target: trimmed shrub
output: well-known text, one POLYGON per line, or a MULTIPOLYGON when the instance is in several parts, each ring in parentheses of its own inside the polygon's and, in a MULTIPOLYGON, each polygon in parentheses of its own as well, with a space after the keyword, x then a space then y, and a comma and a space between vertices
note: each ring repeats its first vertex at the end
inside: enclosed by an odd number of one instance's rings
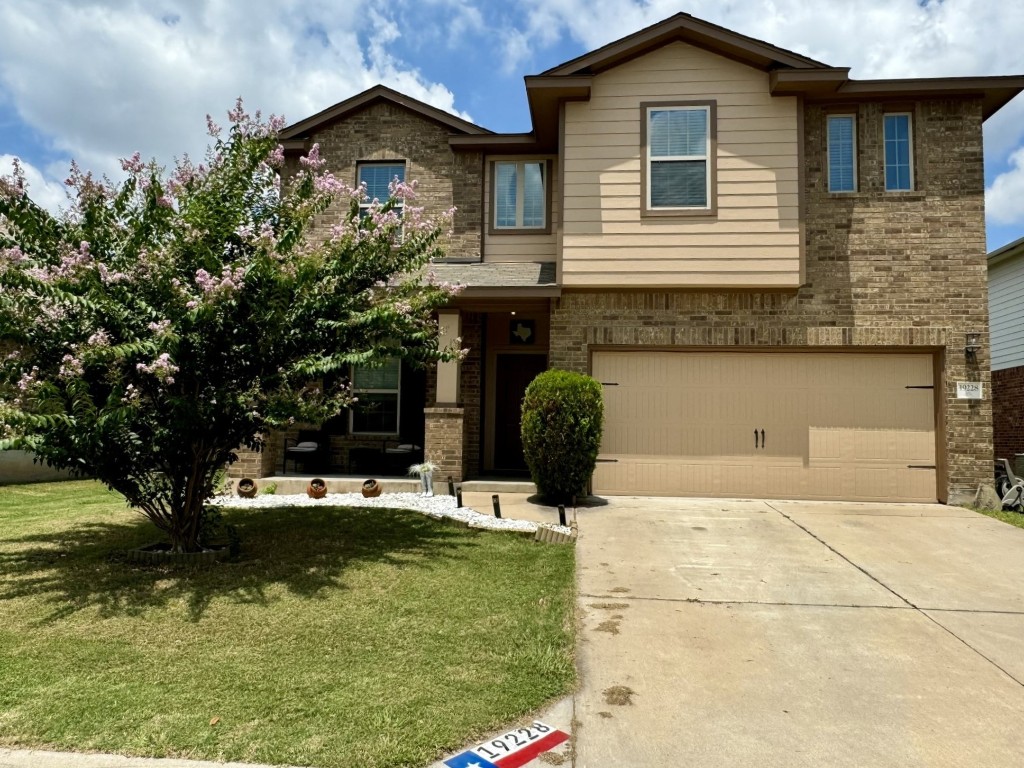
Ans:
POLYGON ((541 494, 554 503, 565 503, 583 493, 595 467, 601 440, 603 420, 603 403, 601 386, 596 380, 586 375, 560 370, 549 370, 538 375, 527 387, 522 406, 521 434, 525 458, 533 480, 541 494))

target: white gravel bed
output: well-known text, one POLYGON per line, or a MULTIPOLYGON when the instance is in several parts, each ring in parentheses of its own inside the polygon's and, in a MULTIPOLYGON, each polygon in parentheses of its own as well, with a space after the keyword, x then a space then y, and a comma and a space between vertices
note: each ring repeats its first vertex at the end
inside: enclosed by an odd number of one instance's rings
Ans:
MULTIPOLYGON (((457 508, 455 497, 448 495, 423 496, 418 493, 384 493, 377 497, 366 498, 359 493, 329 493, 322 499, 313 499, 305 494, 263 494, 250 499, 232 496, 216 496, 209 503, 224 507, 245 508, 339 506, 396 508, 415 511, 437 518, 450 518, 466 523, 469 527, 497 530, 506 530, 532 533, 536 531, 539 524, 535 522, 505 518, 499 519, 467 507, 457 508)), ((571 533, 571 529, 564 526, 543 524, 544 526, 565 534, 571 533)))

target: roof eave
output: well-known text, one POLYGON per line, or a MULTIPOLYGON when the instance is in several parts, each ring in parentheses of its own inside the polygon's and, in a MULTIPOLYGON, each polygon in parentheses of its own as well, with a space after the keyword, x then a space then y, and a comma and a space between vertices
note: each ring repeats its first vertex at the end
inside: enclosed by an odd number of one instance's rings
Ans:
POLYGON ((543 72, 544 76, 563 76, 577 74, 595 73, 610 68, 676 40, 688 42, 767 71, 779 67, 802 69, 826 68, 827 65, 796 53, 789 51, 679 12, 670 18, 543 72))
POLYGON ((1024 254, 1024 236, 1003 246, 989 253, 987 257, 988 267, 990 268, 1000 263, 1020 255, 1024 254))
POLYGON ((553 150, 544 147, 535 134, 531 133, 480 135, 458 135, 449 137, 449 146, 455 151, 512 154, 537 154, 553 150))
POLYGON ((851 80, 842 75, 850 70, 832 69, 818 72, 778 71, 770 76, 770 91, 774 96, 801 95, 810 100, 836 101, 841 100, 946 98, 981 98, 983 119, 988 119, 1024 89, 1024 75, 999 76, 865 80, 851 80))
POLYGON ((323 125, 342 119, 352 113, 366 108, 379 101, 386 101, 405 108, 456 132, 464 134, 484 135, 493 134, 489 130, 385 86, 377 85, 305 119, 282 129, 279 136, 283 141, 304 139, 323 125))

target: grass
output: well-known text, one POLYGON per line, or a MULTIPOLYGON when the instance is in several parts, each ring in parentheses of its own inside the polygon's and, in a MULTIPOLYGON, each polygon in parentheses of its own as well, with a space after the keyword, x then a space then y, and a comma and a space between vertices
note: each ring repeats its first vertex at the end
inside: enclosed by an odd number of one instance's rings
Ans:
POLYGON ((243 549, 240 559, 193 572, 127 564, 123 551, 160 539, 157 531, 118 497, 91 481, 0 487, 0 745, 319 766, 422 766, 490 730, 528 714, 573 687, 573 548, 538 544, 515 534, 475 531, 406 511, 337 507, 225 511, 225 521, 239 528, 243 549))
POLYGON ((1020 528, 1024 528, 1024 514, 1012 511, 995 510, 972 507, 975 511, 988 516, 1002 521, 1020 528))

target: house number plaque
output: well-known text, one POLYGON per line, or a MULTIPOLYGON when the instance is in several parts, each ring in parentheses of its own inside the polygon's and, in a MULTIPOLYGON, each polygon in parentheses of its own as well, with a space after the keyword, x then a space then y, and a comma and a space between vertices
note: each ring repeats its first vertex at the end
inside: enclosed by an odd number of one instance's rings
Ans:
POLYGON ((978 400, 983 399, 983 391, 981 382, 957 382, 957 399, 961 399, 978 400))

